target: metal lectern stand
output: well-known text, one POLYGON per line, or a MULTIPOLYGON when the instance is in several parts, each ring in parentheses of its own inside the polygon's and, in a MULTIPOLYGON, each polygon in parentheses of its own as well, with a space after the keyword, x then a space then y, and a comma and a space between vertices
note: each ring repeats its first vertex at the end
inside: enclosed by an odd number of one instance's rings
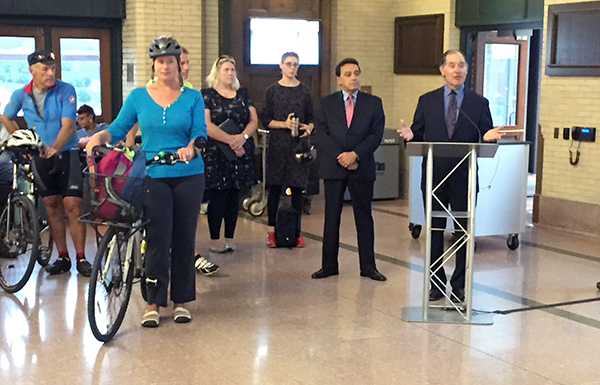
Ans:
POLYGON ((466 143, 440 142, 417 142, 407 144, 406 152, 410 156, 423 156, 427 161, 426 165, 425 202, 426 249, 424 267, 423 302, 422 307, 403 307, 402 312, 402 320, 410 322, 448 323, 471 324, 493 324, 492 316, 488 314, 472 314, 472 267, 474 251, 474 219, 477 190, 477 157, 494 157, 498 144, 466 143), (458 239, 442 254, 440 267, 444 265, 461 247, 466 246, 465 295, 464 305, 454 303, 446 292, 445 288, 439 288, 452 306, 438 305, 430 306, 428 293, 432 273, 431 268, 431 241, 432 221, 434 217, 451 218, 455 225, 463 231, 463 236, 458 239), (439 200, 436 195, 437 189, 456 171, 459 165, 469 161, 468 190, 468 204, 466 212, 453 212, 442 204, 442 211, 432 211, 432 199, 439 200), (433 186, 433 157, 461 158, 457 165, 444 177, 438 185, 433 186), (463 228, 456 218, 467 218, 467 229, 463 228))

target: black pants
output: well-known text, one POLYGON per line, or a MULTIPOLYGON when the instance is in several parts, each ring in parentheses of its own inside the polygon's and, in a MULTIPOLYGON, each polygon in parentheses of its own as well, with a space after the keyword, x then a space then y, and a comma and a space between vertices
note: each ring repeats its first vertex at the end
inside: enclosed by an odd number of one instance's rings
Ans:
MULTIPOLYGON (((275 226, 277 213, 279 205, 280 198, 283 187, 282 185, 269 185, 269 190, 267 204, 268 222, 268 226, 275 226)), ((292 193, 291 197, 292 197, 291 203, 293 208, 301 215, 303 210, 303 189, 299 187, 290 187, 292 193)))
POLYGON ((344 192, 347 186, 350 192, 357 234, 360 268, 362 273, 370 273, 376 268, 374 254, 374 224, 371 209, 374 182, 347 178, 348 179, 324 179, 325 195, 325 212, 322 254, 322 268, 327 271, 338 271, 339 240, 340 226, 344 192))
POLYGON ((208 189, 204 192, 208 195, 207 215, 210 237, 213 240, 220 238, 221 223, 224 222, 224 237, 232 239, 234 236, 239 208, 239 200, 240 190, 232 188, 222 190, 208 189))
MULTIPOLYGON (((430 279, 436 281, 443 291, 447 281, 446 275, 444 267, 440 265, 442 261, 441 257, 444 251, 444 230, 433 230, 431 236, 431 270, 435 272, 430 279)), ((436 195, 445 207, 451 206, 451 211, 467 211, 467 193, 464 186, 455 186, 447 182, 436 191, 436 195)), ((450 281, 452 288, 457 289, 464 289, 465 279, 466 244, 456 252, 455 268, 450 281)), ((446 218, 432 218, 432 229, 445 229, 447 220, 446 218)), ((432 211, 441 211, 442 208, 438 200, 432 199, 432 211)), ((457 219, 461 225, 466 229, 468 224, 466 218, 457 219)), ((464 233, 459 228, 455 223, 456 234, 460 236, 464 233)), ((423 191, 423 198, 425 203, 425 194, 423 191)))
POLYGON ((194 259, 195 237, 198 215, 204 189, 204 173, 191 176, 153 179, 146 176, 145 183, 146 194, 144 204, 144 209, 147 217, 150 221, 146 226, 146 234, 147 244, 145 262, 145 271, 148 279, 157 280, 157 284, 147 283, 148 304, 156 304, 160 306, 167 306, 167 289, 170 281, 171 287, 171 300, 175 303, 183 303, 195 300, 195 276, 194 259))

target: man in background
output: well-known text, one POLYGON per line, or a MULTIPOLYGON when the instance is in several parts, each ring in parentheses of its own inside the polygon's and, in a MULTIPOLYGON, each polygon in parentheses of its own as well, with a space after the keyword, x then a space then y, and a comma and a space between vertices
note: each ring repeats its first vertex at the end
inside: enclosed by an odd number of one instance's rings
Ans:
POLYGON ((80 148, 84 149, 87 143, 91 137, 96 133, 107 128, 109 126, 105 123, 101 123, 97 124, 95 121, 96 117, 95 112, 91 106, 84 104, 77 111, 77 124, 79 128, 76 132, 78 140, 78 144, 80 148))
POLYGON ((336 66, 335 71, 338 83, 342 90, 321 98, 316 111, 315 129, 320 147, 320 176, 324 180, 325 200, 325 212, 321 269, 312 274, 312 278, 321 279, 338 274, 339 235, 344 193, 347 187, 350 193, 357 233, 360 268, 360 276, 383 282, 387 278, 376 269, 374 253, 374 224, 371 207, 376 170, 374 154, 380 143, 384 132, 385 118, 381 98, 359 91, 361 71, 357 59, 346 58, 336 66))

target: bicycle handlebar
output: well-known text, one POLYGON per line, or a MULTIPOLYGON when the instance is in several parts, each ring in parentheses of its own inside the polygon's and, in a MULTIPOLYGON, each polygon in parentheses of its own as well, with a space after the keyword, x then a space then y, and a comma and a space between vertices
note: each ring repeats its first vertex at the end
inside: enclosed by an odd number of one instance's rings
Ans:
MULTIPOLYGON (((189 161, 185 161, 180 159, 177 153, 169 152, 160 152, 150 159, 146 160, 146 165, 154 164, 167 165, 173 165, 179 162, 189 163, 189 161)), ((195 154, 193 158, 195 158, 199 155, 195 154)))

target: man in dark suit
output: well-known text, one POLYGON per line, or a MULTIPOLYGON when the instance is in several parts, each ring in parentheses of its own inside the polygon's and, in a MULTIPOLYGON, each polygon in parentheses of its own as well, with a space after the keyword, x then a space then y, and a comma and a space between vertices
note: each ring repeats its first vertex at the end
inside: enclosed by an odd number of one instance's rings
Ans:
POLYGON ((325 195, 325 213, 321 269, 312 274, 312 278, 319 279, 338 274, 339 232, 344 193, 347 186, 350 192, 357 232, 360 266, 360 275, 379 281, 385 281, 386 277, 376 270, 374 254, 374 228, 371 207, 376 170, 374 154, 382 139, 385 121, 381 99, 375 96, 359 92, 361 71, 358 62, 352 58, 343 59, 336 67, 335 73, 342 90, 324 97, 320 101, 316 111, 315 128, 320 146, 320 177, 324 179, 325 195))
MULTIPOLYGON (((499 132, 502 126, 493 127, 488 100, 468 89, 464 85, 468 69, 464 56, 460 51, 450 50, 443 54, 439 69, 445 81, 445 86, 420 96, 415 113, 412 126, 408 128, 402 119, 398 132, 401 138, 408 140, 435 142, 472 142, 491 141, 499 139, 503 134, 499 132)), ((464 162, 436 191, 436 195, 444 206, 450 205, 453 211, 467 211, 468 187, 468 163, 464 162)), ((431 278, 430 301, 436 301, 441 299, 446 288, 446 277, 444 269, 440 264, 444 248, 444 230, 433 230, 431 238, 431 268, 434 274, 431 278)), ((450 281, 452 288, 452 301, 464 301, 466 245, 456 252, 456 266, 450 281)), ((461 160, 437 157, 433 161, 433 187, 437 186, 456 165, 461 160)), ((446 218, 432 218, 432 229, 442 229, 446 227, 446 218)), ((441 204, 434 199, 432 203, 432 211, 442 210, 441 204)), ((422 189, 424 195, 426 174, 423 166, 422 181, 422 189)), ((459 223, 466 229, 467 219, 460 219, 459 223)))

